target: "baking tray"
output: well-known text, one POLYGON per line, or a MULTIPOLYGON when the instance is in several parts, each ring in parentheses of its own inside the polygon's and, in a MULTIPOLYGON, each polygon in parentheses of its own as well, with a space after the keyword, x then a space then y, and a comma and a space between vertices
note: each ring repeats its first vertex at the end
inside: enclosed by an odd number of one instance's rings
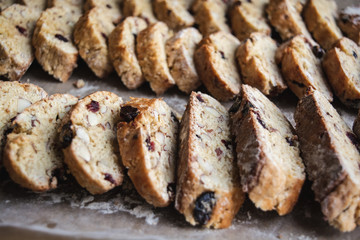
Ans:
MULTIPOLYGON (((310 183, 306 181, 298 202, 292 213, 286 216, 279 217, 276 212, 264 212, 255 208, 251 202, 247 199, 235 218, 231 227, 223 230, 212 230, 193 227, 186 223, 184 217, 175 210, 173 206, 155 209, 143 200, 126 180, 124 185, 102 195, 93 196, 79 186, 74 179, 70 179, 54 191, 38 194, 22 188, 10 180, 6 173, 2 169, 0 183, 0 239, 203 239, 207 240, 223 238, 228 239, 298 239, 302 240, 319 239, 360 239, 360 228, 350 233, 341 233, 330 226, 323 218, 319 204, 315 202, 310 183)), ((30 82, 38 85, 46 90, 49 94, 58 93, 69 93, 79 97, 83 97, 95 91, 102 90, 112 91, 120 96, 126 101, 130 96, 154 98, 155 94, 151 92, 148 84, 144 84, 141 88, 135 91, 130 91, 125 88, 115 73, 103 80, 97 79, 84 62, 80 60, 79 65, 68 82, 61 83, 53 79, 43 71, 40 65, 34 62, 22 79, 22 82, 30 82), (84 87, 80 89, 75 88, 73 84, 79 79, 83 79, 86 83, 84 87)), ((281 96, 272 99, 280 108, 293 125, 293 113, 298 99, 287 89, 281 96)), ((188 96, 173 88, 162 96, 167 103, 180 113, 184 112, 188 96)), ((345 107, 335 99, 334 105, 351 128, 357 111, 345 107)), ((338 1, 340 8, 359 1, 346 1, 338 1)), ((232 103, 224 103, 228 108, 232 103)), ((200 91, 206 91, 203 87, 200 91)))

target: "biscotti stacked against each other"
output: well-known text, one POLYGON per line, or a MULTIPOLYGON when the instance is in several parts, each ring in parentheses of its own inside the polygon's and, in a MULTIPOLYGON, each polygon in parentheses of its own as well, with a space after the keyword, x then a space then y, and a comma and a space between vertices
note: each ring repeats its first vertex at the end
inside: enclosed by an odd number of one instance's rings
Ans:
POLYGON ((167 207, 174 199, 175 195, 177 147, 178 126, 179 122, 175 112, 161 99, 133 98, 122 106, 120 114, 120 121, 118 125, 117 137, 119 145, 122 163, 128 170, 127 172, 135 187, 139 194, 149 203, 157 207, 167 207))
POLYGON ((230 226, 232 221, 242 204, 245 197, 240 185, 238 170, 235 159, 230 131, 229 115, 226 109, 217 101, 213 98, 205 94, 198 92, 192 92, 187 106, 181 122, 179 138, 179 160, 177 172, 177 178, 175 208, 184 215, 186 219, 190 224, 203 226, 209 228, 225 228, 230 226))
POLYGON ((66 82, 72 74, 73 69, 77 67, 78 51, 73 41, 73 34, 74 26, 80 17, 82 13, 83 4, 82 1, 51 1, 51 7, 44 11, 37 22, 32 40, 33 45, 35 49, 35 55, 38 62, 42 65, 43 69, 55 78, 62 82, 66 82))
MULTIPOLYGON (((34 7, 17 4, 13 4, 1 12, 0 17, 0 50, 1 48, 0 57, 0 79, 11 80, 19 80, 30 66, 34 58, 34 53, 31 44, 31 40, 35 24, 41 13, 42 9, 34 7)), ((45 0, 41 1, 45 3, 45 0)))
POLYGON ((303 184, 305 180, 305 171, 300 154, 298 138, 293 128, 290 123, 278 108, 257 89, 247 85, 243 84, 240 95, 230 110, 232 133, 235 139, 235 147, 240 175, 243 191, 248 193, 251 200, 259 208, 265 211, 276 210, 280 216, 290 213, 297 201, 303 184))
POLYGON ((62 174, 64 174, 64 164, 58 139, 59 135, 57 131, 63 117, 77 101, 77 98, 68 94, 54 94, 30 105, 12 121, 12 132, 7 135, 7 141, 4 150, 4 158, 3 163, 10 176, 15 182, 24 187, 34 191, 41 192, 56 188, 62 174))
POLYGON ((112 92, 100 91, 89 95, 79 101, 64 118, 60 127, 58 128, 61 147, 63 150, 65 161, 71 173, 80 185, 85 188, 92 194, 100 194, 108 191, 117 186, 121 185, 123 180, 123 168, 120 162, 118 146, 116 139, 116 125, 120 119, 120 114, 122 99, 112 92))
POLYGON ((342 231, 352 231, 360 222, 360 171, 359 166, 360 162, 359 141, 327 99, 318 91, 311 92, 300 101, 295 112, 296 130, 299 138, 302 155, 306 166, 306 170, 309 178, 312 182, 312 188, 315 194, 316 201, 320 202, 322 211, 329 224, 342 231))
POLYGON ((349 6, 347 7, 341 11, 338 20, 338 24, 343 33, 349 38, 351 39, 359 45, 360 45, 360 6, 349 6))

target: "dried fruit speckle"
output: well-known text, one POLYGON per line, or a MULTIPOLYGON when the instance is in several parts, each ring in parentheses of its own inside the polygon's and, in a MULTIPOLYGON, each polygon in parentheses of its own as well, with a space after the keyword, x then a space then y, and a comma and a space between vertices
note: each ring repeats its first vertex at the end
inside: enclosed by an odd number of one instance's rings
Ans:
POLYGON ((146 145, 149 151, 154 151, 155 149, 155 143, 153 141, 152 142, 150 137, 151 136, 147 137, 146 141, 145 139, 146 145))
POLYGON ((215 193, 213 192, 205 192, 197 198, 195 203, 195 207, 193 211, 193 215, 196 222, 201 225, 205 225, 211 218, 212 212, 213 209, 216 204, 215 193))
POLYGON ((120 113, 121 121, 126 122, 128 123, 132 121, 137 117, 140 112, 138 109, 131 106, 124 106, 123 108, 122 106, 120 113))
POLYGON ((99 102, 92 100, 87 106, 86 104, 87 109, 92 112, 97 113, 95 112, 99 111, 100 107, 99 102))
POLYGON ((105 175, 104 179, 110 182, 110 183, 115 184, 116 182, 112 176, 111 174, 105 173, 105 175))

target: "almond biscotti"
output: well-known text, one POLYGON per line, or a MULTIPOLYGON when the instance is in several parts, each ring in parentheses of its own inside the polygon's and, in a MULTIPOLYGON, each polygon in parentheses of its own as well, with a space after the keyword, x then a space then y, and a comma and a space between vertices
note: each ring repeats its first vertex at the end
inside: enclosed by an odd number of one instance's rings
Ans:
POLYGON ((128 170, 127 172, 135 187, 139 194, 149 203, 157 207, 163 207, 167 206, 174 200, 175 192, 175 172, 177 153, 177 136, 179 123, 176 115, 168 105, 161 99, 132 98, 131 100, 122 106, 120 114, 120 121, 118 125, 117 139, 118 139, 121 156, 123 164, 128 170))
POLYGON ((321 47, 327 50, 331 48, 335 42, 342 37, 342 34, 336 23, 336 19, 338 18, 337 7, 335 0, 309 0, 305 6, 303 11, 304 19, 308 29, 313 36, 315 40, 319 43, 321 47))
POLYGON ((61 123, 63 117, 77 101, 77 98, 68 94, 55 94, 39 101, 26 108, 23 112, 18 115, 12 123, 13 131, 7 137, 7 142, 4 151, 4 165, 10 176, 15 182, 24 187, 37 192, 42 192, 56 188, 61 174, 64 173, 64 167, 63 158, 58 140, 58 134, 57 130, 61 123))
POLYGON ((290 123, 278 108, 257 89, 247 85, 243 84, 240 96, 236 101, 230 110, 232 133, 235 138, 237 160, 240 171, 241 184, 244 192, 248 192, 250 200, 259 208, 265 211, 276 210, 280 216, 290 213, 297 201, 303 184, 305 180, 305 169, 300 154, 298 139, 293 128, 290 123))
POLYGON ((93 8, 103 8, 105 11, 107 15, 107 17, 110 17, 114 25, 120 23, 122 15, 120 10, 121 4, 123 0, 100 0, 102 1, 96 0, 85 0, 84 10, 87 11, 88 11, 93 8))
POLYGON ((110 58, 115 69, 124 85, 129 89, 135 89, 139 87, 145 80, 142 73, 137 57, 136 52, 136 39, 138 34, 147 27, 146 21, 141 18, 135 17, 127 17, 117 26, 109 36, 109 50, 110 58))
POLYGON ((235 57, 236 50, 240 44, 239 40, 229 33, 220 31, 216 33, 211 34, 200 42, 198 49, 195 52, 194 59, 196 68, 201 80, 212 96, 221 101, 227 101, 232 99, 239 93, 241 81, 237 68, 235 57))
POLYGON ((200 80, 195 67, 194 58, 194 53, 196 48, 198 44, 201 40, 202 36, 196 28, 187 28, 177 32, 174 36, 167 40, 166 45, 167 62, 170 70, 170 72, 180 90, 188 94, 192 91, 197 89, 201 84, 200 80))
POLYGON ((147 23, 148 24, 154 23, 158 21, 154 15, 151 0, 123 0, 123 14, 126 16, 134 16, 143 18, 147 23))
POLYGON ((359 167, 360 161, 360 155, 358 150, 359 142, 358 138, 352 132, 333 107, 319 91, 314 91, 302 99, 299 103, 295 112, 296 130, 299 137, 301 151, 305 164, 308 177, 312 184, 312 188, 315 194, 315 199, 320 203, 322 211, 327 221, 333 226, 341 231, 351 231, 355 229, 356 225, 360 223, 360 171, 359 167))
POLYGON ((82 14, 82 5, 68 5, 63 3, 62 6, 53 7, 46 10, 42 13, 38 21, 37 21, 32 40, 33 45, 35 49, 35 55, 37 60, 46 72, 47 72, 55 78, 62 82, 66 82, 71 75, 73 70, 77 67, 78 51, 73 41, 73 37, 74 26, 82 14))
POLYGON ((199 27, 200 32, 205 36, 220 31, 230 33, 230 28, 226 23, 226 19, 227 5, 224 1, 220 0, 196 0, 192 6, 192 10, 194 14, 195 20, 199 27))
POLYGON ((250 85, 259 89, 263 94, 275 96, 283 92, 287 87, 281 75, 280 70, 275 62, 275 55, 278 47, 275 41, 269 36, 263 33, 257 33, 259 32, 250 34, 248 39, 241 43, 236 52, 236 56, 237 62, 241 70, 241 79, 243 83, 250 85))
POLYGON ((359 22, 360 16, 360 6, 349 6, 340 12, 340 13, 338 21, 338 24, 343 33, 349 38, 351 39, 359 45, 360 45, 360 20, 359 22))
POLYGON ((165 45, 169 37, 171 37, 169 30, 166 24, 162 22, 158 22, 153 24, 152 24, 147 28, 140 32, 137 38, 137 54, 140 66, 145 78, 150 84, 151 89, 158 95, 162 94, 169 88, 173 86, 176 83, 171 75, 167 63, 165 45))
POLYGON ((334 48, 328 51, 325 56, 322 63, 323 68, 329 80, 329 82, 337 97, 347 106, 356 108, 360 108, 360 47, 356 43, 349 39, 344 37, 334 44, 334 48))
POLYGON ((300 35, 293 38, 279 47, 276 54, 276 61, 280 66, 283 76, 289 87, 297 97, 301 98, 306 94, 307 88, 310 87, 321 92, 329 101, 333 101, 333 96, 322 69, 321 60, 325 52, 324 50, 313 41, 303 36, 300 35))
POLYGON ((188 104, 181 122, 179 141, 179 161, 177 171, 178 181, 177 179, 175 208, 185 216, 186 220, 192 225, 196 225, 209 228, 226 228, 230 226, 232 221, 245 199, 245 195, 241 189, 238 171, 233 151, 232 138, 230 133, 229 116, 226 109, 217 101, 213 98, 205 94, 193 92, 190 96, 188 104))
POLYGON ((119 150, 116 138, 116 125, 120 118, 120 112, 122 99, 112 92, 100 91, 87 96, 79 101, 64 118, 59 129, 60 135, 59 139, 65 157, 65 161, 71 173, 80 185, 85 188, 92 194, 102 194, 122 184, 123 178, 123 168, 120 162, 119 150))
POLYGON ((305 24, 302 19, 301 14, 303 9, 303 5, 302 1, 298 0, 270 0, 268 5, 266 9, 268 16, 268 18, 271 24, 277 31, 280 35, 283 41, 287 40, 297 35, 303 35, 310 39, 311 39, 311 36, 307 29, 305 24))
POLYGON ((246 38, 250 37, 250 34, 256 32, 260 32, 270 36, 271 29, 267 22, 265 15, 265 8, 269 1, 270 0, 258 0, 246 1, 236 0, 230 10, 230 17, 231 27, 236 37, 241 41, 245 40, 246 38))

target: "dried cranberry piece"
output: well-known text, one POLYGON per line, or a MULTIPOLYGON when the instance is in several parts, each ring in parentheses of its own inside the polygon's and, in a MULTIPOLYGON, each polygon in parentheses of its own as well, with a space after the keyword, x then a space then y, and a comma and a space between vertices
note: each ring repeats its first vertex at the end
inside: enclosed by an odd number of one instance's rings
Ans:
POLYGON ((219 156, 224 152, 220 149, 220 148, 216 148, 215 151, 218 157, 219 156))
POLYGON ((16 28, 22 35, 27 36, 27 32, 26 29, 18 25, 16 25, 16 28))
POLYGON ((201 102, 205 102, 201 95, 199 94, 197 94, 196 98, 201 102))
POLYGON ((55 37, 60 40, 64 42, 69 42, 69 40, 67 38, 60 34, 55 34, 55 37))
POLYGON ((215 193, 213 192, 206 192, 202 194, 196 199, 195 206, 195 207, 193 211, 193 215, 196 222, 201 225, 205 225, 210 219, 212 214, 213 209, 216 204, 215 193))
POLYGON ((140 112, 138 109, 131 106, 124 106, 123 108, 122 106, 120 113, 121 121, 126 122, 128 123, 132 121, 137 117, 140 112))
POLYGON ((93 100, 88 104, 86 105, 87 109, 92 112, 96 113, 100 109, 99 102, 93 100))
POLYGON ((111 174, 105 173, 105 175, 104 179, 110 182, 110 183, 115 184, 116 182, 112 176, 111 174))
POLYGON ((320 46, 316 45, 312 47, 312 51, 317 58, 322 58, 324 56, 325 52, 320 46))
POLYGON ((148 148, 148 150, 153 152, 155 149, 155 145, 153 141, 152 142, 150 136, 148 136, 146 140, 145 140, 147 148, 148 148))

